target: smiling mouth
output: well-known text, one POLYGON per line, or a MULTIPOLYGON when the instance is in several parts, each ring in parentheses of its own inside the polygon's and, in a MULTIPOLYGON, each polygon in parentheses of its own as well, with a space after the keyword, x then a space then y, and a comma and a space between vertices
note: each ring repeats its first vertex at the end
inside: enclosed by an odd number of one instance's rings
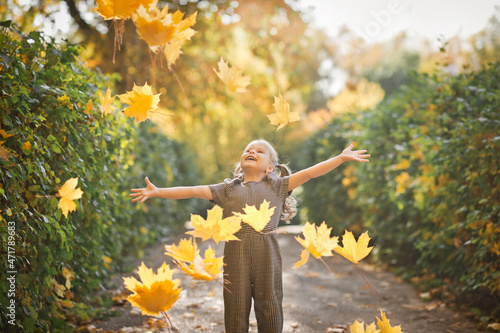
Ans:
POLYGON ((251 156, 250 156, 246 158, 245 161, 252 160, 253 161, 257 161, 255 157, 251 156))

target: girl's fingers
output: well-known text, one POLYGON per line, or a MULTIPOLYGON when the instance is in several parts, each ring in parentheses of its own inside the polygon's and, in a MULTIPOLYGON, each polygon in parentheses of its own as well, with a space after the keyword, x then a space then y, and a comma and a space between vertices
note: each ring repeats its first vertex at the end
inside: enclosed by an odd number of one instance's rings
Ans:
POLYGON ((137 197, 141 195, 141 193, 136 193, 132 194, 129 194, 130 197, 137 197))

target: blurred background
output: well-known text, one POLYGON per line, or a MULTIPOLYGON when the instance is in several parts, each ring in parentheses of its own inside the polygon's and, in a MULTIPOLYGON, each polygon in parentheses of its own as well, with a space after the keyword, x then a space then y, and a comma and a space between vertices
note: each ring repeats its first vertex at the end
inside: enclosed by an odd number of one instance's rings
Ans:
MULTIPOLYGON (((109 130, 92 122, 101 116, 96 103, 93 117, 86 115, 79 121, 104 131, 102 137, 92 137, 93 127, 89 127, 87 141, 104 139, 103 149, 115 149, 95 162, 95 148, 88 148, 85 156, 94 163, 114 162, 89 174, 76 162, 62 170, 62 160, 40 159, 40 182, 45 183, 49 165, 62 180, 79 175, 84 193, 80 210, 69 219, 76 227, 58 231, 71 248, 66 249, 64 263, 84 277, 92 273, 93 291, 124 254, 144 255, 142 248, 182 230, 191 213, 203 214, 210 205, 198 199, 186 203, 152 201, 145 205, 130 205, 128 189, 145 186, 144 176, 160 187, 217 183, 230 176, 247 142, 260 137, 276 144, 284 132, 269 123, 268 115, 274 113, 274 96, 283 95, 302 119, 290 125, 278 149, 281 160, 296 171, 338 154, 351 143, 371 153, 370 163, 341 165, 338 169, 295 190, 301 212, 291 223, 326 222, 338 236, 347 228, 358 235, 368 229, 374 245, 373 261, 393 270, 427 292, 429 297, 464 307, 485 326, 500 318, 500 181, 499 177, 500 103, 500 1, 445 1, 387 0, 381 1, 285 0, 208 1, 204 0, 158 1, 158 7, 190 14, 197 12, 195 35, 182 46, 183 53, 170 71, 165 61, 154 61, 147 43, 140 38, 132 20, 125 21, 121 47, 116 50, 113 24, 96 14, 94 0, 1 0, 0 21, 10 20, 17 26, 7 34, 41 32, 45 42, 63 49, 78 45, 78 73, 87 72, 106 76, 105 83, 81 85, 87 95, 66 87, 66 82, 81 80, 69 64, 55 102, 61 104, 61 94, 69 95, 76 111, 109 86, 115 96, 147 82, 160 97, 160 108, 174 127, 157 116, 139 124, 115 111, 118 120, 110 120, 109 130), (221 57, 252 77, 245 93, 231 93, 214 72, 221 57), (98 225, 100 241, 89 247, 70 240, 73 229, 94 232, 98 225), (80 270, 78 262, 93 256, 97 268, 105 257, 105 268, 80 270), (110 212, 99 206, 109 201, 110 212), (102 189, 94 179, 100 174, 102 189), (98 173, 110 169, 116 173, 98 173)), ((2 170, 3 188, 18 188, 18 195, 5 201, 15 212, 23 212, 28 201, 33 215, 44 214, 55 225, 56 202, 49 207, 26 193, 40 190, 28 184, 21 186, 2 170)), ((12 86, 7 83, 40 55, 22 56, 23 46, 1 52, 1 70, 3 89, 19 90, 22 80, 12 86)), ((23 137, 41 143, 32 150, 21 148, 25 141, 7 137, 5 145, 26 159, 41 155, 46 138, 27 134, 23 137)), ((39 224, 31 231, 29 260, 39 256, 39 269, 52 265, 41 252, 37 233, 50 224, 39 224)), ((2 130, 17 132, 12 111, 2 110, 2 130)), ((65 152, 65 140, 53 124, 52 132, 65 152)), ((17 38, 26 48, 40 46, 27 38, 17 38)), ((60 269, 43 271, 49 276, 61 276, 60 269)), ((59 111, 63 125, 67 105, 59 111)), ((42 305, 46 300, 24 301, 42 305)), ((15 111, 16 102, 6 102, 15 111)), ((32 307, 25 313, 37 313, 32 307)), ((54 192, 50 185, 45 194, 54 192)))
MULTIPOLYGON (((499 9, 497 0, 458 4, 448 1, 436 3, 417 1, 356 1, 348 4, 337 1, 159 1, 158 7, 168 6, 171 11, 179 9, 187 15, 197 11, 196 36, 183 47, 183 54, 174 68, 186 92, 187 100, 173 74, 164 66, 152 66, 147 44, 139 38, 131 20, 126 21, 122 49, 116 52, 116 62, 112 61, 114 34, 111 22, 103 20, 93 9, 97 4, 93 1, 74 0, 54 1, 4 0, 1 20, 14 20, 25 32, 36 29, 57 40, 83 44, 85 50, 81 56, 91 68, 99 68, 102 72, 120 74, 114 91, 118 94, 131 90, 133 85, 151 84, 156 70, 155 93, 162 93, 160 106, 172 114, 176 131, 166 124, 158 123, 168 137, 187 142, 197 155, 195 162, 199 167, 205 183, 217 182, 227 176, 247 142, 260 136, 276 143, 282 132, 276 133, 265 115, 272 113, 273 96, 282 93, 305 120, 291 125, 279 153, 296 171, 299 164, 296 147, 310 134, 326 124, 335 113, 372 108, 406 82, 409 71, 430 72, 443 68, 453 74, 458 74, 466 63, 471 69, 498 58, 499 9), (213 71, 220 57, 244 69, 244 73, 253 76, 248 93, 238 94, 228 93, 213 71), (439 50, 446 45, 444 52, 439 50)), ((340 152, 332 149, 332 155, 340 152)))

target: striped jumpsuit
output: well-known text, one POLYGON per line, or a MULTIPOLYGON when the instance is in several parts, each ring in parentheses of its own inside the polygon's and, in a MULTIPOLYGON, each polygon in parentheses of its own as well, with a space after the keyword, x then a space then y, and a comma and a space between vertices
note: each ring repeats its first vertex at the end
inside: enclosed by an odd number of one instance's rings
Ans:
POLYGON ((288 194, 288 177, 278 177, 276 173, 271 173, 262 181, 258 182, 252 181, 244 183, 239 179, 226 179, 223 183, 210 185, 213 197, 212 203, 216 204, 223 208, 225 218, 236 212, 244 213, 243 209, 245 205, 254 206, 258 209, 264 200, 270 201, 269 207, 276 207, 270 221, 260 234, 249 225, 243 222, 241 230, 235 234, 241 240, 226 242, 224 250, 224 276, 230 283, 225 286, 232 292, 224 291, 225 325, 226 333, 247 333, 249 328, 249 316, 253 299, 259 333, 281 333, 283 328, 282 291, 282 261, 275 230, 279 222, 283 204, 288 194))

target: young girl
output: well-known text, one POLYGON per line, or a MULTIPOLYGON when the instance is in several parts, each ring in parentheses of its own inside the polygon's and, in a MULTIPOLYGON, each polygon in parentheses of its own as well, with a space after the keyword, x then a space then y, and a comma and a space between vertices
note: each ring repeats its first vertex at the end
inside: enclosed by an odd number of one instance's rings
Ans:
POLYGON ((245 205, 254 206, 258 209, 264 200, 270 202, 269 207, 275 207, 274 213, 266 227, 260 233, 242 221, 242 228, 235 235, 241 240, 226 242, 224 250, 224 276, 230 283, 229 287, 231 292, 224 290, 225 323, 226 333, 248 332, 252 297, 259 333, 281 333, 283 328, 282 293, 282 265, 280 252, 275 230, 281 217, 287 223, 296 214, 295 201, 290 197, 291 191, 311 179, 326 174, 345 162, 349 161, 368 162, 366 150, 352 151, 353 145, 348 147, 339 155, 308 168, 292 174, 286 166, 278 163, 278 156, 273 146, 264 140, 256 140, 247 145, 235 170, 233 179, 226 179, 222 184, 165 188, 158 188, 146 178, 147 188, 132 189, 133 202, 138 201, 142 203, 150 198, 157 197, 171 199, 200 198, 207 199, 223 208, 225 218, 236 212, 243 213, 245 205), (275 171, 277 167, 280 171, 279 177, 275 171))

